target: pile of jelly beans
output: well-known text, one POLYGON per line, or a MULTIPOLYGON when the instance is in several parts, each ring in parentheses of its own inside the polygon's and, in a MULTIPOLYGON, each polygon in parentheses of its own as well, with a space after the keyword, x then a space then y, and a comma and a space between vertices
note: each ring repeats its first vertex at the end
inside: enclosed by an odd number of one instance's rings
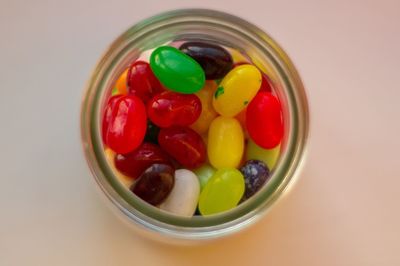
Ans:
POLYGON ((175 45, 165 45, 152 50, 148 60, 138 59, 129 66, 116 82, 110 96, 105 104, 102 116, 102 135, 106 156, 117 177, 131 192, 144 201, 163 210, 180 216, 207 215, 215 214, 229 210, 251 197, 266 183, 270 176, 280 152, 280 144, 284 132, 281 105, 273 90, 271 79, 235 50, 211 43, 198 41, 189 41, 175 45))

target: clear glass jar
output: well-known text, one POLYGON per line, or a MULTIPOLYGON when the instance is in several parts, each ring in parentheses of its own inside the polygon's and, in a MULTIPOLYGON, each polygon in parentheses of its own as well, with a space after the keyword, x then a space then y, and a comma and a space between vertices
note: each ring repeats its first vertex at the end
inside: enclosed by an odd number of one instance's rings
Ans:
POLYGON ((304 157, 309 123, 307 100, 301 80, 294 66, 283 50, 272 38, 257 27, 241 18, 217 11, 201 9, 188 9, 164 13, 145 20, 133 26, 115 40, 99 61, 89 81, 83 101, 81 115, 81 127, 82 141, 86 158, 97 183, 107 197, 131 223, 136 225, 157 238, 191 240, 212 239, 236 232, 260 218, 278 198, 280 198, 292 183, 304 157), (262 189, 251 198, 230 211, 215 215, 204 217, 197 216, 190 218, 179 217, 163 212, 156 208, 145 203, 127 190, 118 182, 105 157, 100 131, 101 117, 101 110, 112 85, 127 66, 143 52, 170 41, 189 40, 209 40, 245 53, 252 62, 262 70, 266 71, 272 80, 283 108, 285 134, 281 146, 281 154, 270 179, 262 189))

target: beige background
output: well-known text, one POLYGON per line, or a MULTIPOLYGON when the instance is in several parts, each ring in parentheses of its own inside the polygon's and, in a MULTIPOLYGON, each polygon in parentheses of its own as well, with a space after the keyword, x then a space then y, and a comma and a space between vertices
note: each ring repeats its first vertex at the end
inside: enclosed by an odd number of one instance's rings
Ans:
POLYGON ((373 1, 242 1, 136 1, 26 1, 0 0, 0 130, 0 265, 223 265, 400 265, 400 191, 400 81, 400 1, 373 1), (261 222, 241 234, 203 246, 190 248, 166 246, 143 240, 125 227, 101 201, 81 153, 78 125, 80 101, 83 87, 99 56, 113 39, 130 25, 157 12, 182 7, 204 7, 224 10, 243 17, 265 29, 285 48, 299 69, 306 86, 311 106, 312 124, 308 159, 301 177, 291 194, 280 202, 261 222))

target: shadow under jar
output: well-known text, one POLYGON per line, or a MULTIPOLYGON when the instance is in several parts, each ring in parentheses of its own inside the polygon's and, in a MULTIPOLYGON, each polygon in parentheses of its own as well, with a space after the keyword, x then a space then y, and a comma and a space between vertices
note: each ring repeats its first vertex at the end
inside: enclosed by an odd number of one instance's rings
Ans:
POLYGON ((295 68, 289 58, 274 40, 260 29, 241 18, 217 11, 201 9, 188 9, 163 13, 145 20, 133 26, 113 42, 98 63, 89 81, 83 101, 81 115, 81 130, 83 147, 88 164, 98 185, 106 196, 126 219, 132 224, 158 239, 199 240, 218 238, 240 230, 260 218, 287 189, 292 184, 304 158, 309 122, 307 100, 302 83, 295 68), (208 216, 194 216, 190 218, 180 217, 160 210, 148 204, 137 197, 118 181, 112 167, 107 161, 101 136, 101 124, 103 108, 111 92, 111 88, 123 71, 145 52, 165 44, 176 42, 199 41, 209 42, 223 46, 229 50, 239 52, 243 57, 268 75, 273 85, 274 91, 282 106, 282 113, 284 124, 284 134, 280 147, 280 156, 267 183, 253 196, 233 209, 222 213, 208 216))

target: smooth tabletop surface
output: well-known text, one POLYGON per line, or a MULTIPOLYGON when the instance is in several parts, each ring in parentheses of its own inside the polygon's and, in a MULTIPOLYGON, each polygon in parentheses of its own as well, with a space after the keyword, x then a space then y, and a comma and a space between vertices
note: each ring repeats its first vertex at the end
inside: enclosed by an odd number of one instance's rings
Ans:
POLYGON ((400 104, 400 1, 369 1, 284 1, 152 1, 88 1, 24 1, 0 0, 0 131, 0 266, 29 265, 231 265, 400 265, 400 104), (201 246, 189 247, 170 246, 145 240, 127 228, 104 203, 96 188, 83 156, 80 142, 79 115, 83 88, 100 55, 115 38, 132 24, 162 11, 188 7, 214 8, 240 16, 256 24, 272 35, 288 53, 297 67, 307 89, 311 111, 311 132, 309 140, 308 157, 296 186, 258 223, 242 233, 201 246))

